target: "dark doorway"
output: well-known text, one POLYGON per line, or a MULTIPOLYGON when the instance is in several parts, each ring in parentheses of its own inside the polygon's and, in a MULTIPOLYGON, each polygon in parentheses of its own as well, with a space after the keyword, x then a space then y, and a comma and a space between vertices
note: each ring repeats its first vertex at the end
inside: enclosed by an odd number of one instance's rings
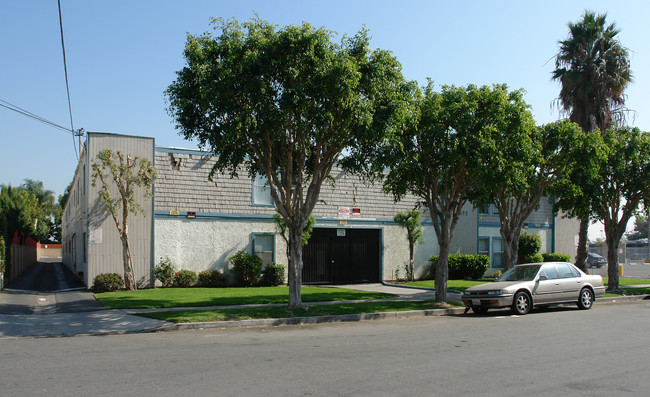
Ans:
POLYGON ((377 229, 355 229, 315 228, 308 243, 303 249, 303 260, 304 266, 302 279, 304 284, 332 284, 380 282, 380 269, 381 231, 377 229))

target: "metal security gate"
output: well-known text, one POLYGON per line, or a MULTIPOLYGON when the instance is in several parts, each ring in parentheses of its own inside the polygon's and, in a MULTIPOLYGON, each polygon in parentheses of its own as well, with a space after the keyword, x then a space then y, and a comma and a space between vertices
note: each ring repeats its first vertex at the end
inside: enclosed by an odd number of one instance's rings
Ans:
POLYGON ((381 232, 377 229, 353 229, 315 228, 308 243, 303 249, 303 284, 330 284, 380 282, 380 242, 381 232))

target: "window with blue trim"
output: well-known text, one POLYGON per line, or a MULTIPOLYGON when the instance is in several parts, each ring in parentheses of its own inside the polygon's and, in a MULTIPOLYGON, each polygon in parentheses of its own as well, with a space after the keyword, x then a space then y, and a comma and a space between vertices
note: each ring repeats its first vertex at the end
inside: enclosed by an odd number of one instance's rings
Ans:
POLYGON ((493 268, 504 268, 504 243, 502 238, 492 238, 492 255, 491 260, 493 268))
POLYGON ((275 262, 275 234, 269 233, 253 233, 253 251, 255 255, 259 256, 262 260, 263 267, 269 264, 275 262))
POLYGON ((489 237, 484 237, 486 238, 479 238, 478 241, 478 254, 481 255, 485 255, 489 257, 490 256, 489 245, 489 237))
POLYGON ((257 175, 253 181, 252 198, 252 204, 258 206, 267 206, 271 207, 274 206, 274 203, 270 193, 270 189, 268 185, 268 180, 266 176, 261 175, 257 175))

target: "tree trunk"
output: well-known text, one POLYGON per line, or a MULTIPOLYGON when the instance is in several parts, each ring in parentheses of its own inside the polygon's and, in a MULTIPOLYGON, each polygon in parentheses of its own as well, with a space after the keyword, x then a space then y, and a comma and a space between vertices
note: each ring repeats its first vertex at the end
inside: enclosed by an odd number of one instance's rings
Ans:
POLYGON ((502 237, 504 241, 504 271, 508 270, 515 266, 517 263, 518 254, 519 238, 521 231, 522 230, 518 228, 514 229, 505 229, 502 227, 500 231, 502 237))
POLYGON ((575 260, 575 265, 584 272, 588 273, 586 260, 588 255, 587 242, 589 222, 589 217, 585 217, 580 219, 580 225, 578 241, 578 245, 575 260))
POLYGON ((414 273, 413 275, 414 269, 414 246, 413 242, 409 241, 409 265, 408 263, 410 274, 410 280, 408 281, 414 281, 414 273))
POLYGON ((450 249, 450 242, 446 235, 439 243, 440 250, 436 267, 435 284, 435 299, 439 302, 447 302, 447 287, 449 272, 449 268, 448 264, 450 249))
POLYGON ((612 292, 619 292, 619 270, 618 255, 619 239, 612 236, 612 238, 608 235, 606 236, 608 252, 607 256, 608 260, 608 284, 607 291, 612 292))
POLYGON ((123 234, 121 237, 123 248, 123 264, 124 272, 125 290, 133 290, 137 289, 134 276, 132 263, 129 244, 128 239, 128 235, 123 234))
POLYGON ((289 245, 290 257, 288 274, 289 294, 289 308, 303 308, 301 296, 302 269, 303 265, 302 252, 302 230, 299 228, 289 228, 289 245))

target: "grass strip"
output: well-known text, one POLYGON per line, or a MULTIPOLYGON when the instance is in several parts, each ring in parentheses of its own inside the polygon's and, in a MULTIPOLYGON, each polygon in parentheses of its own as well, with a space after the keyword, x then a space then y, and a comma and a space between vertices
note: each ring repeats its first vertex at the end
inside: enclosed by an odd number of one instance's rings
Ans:
MULTIPOLYGON (((96 298, 106 309, 149 308, 164 308, 202 306, 219 306, 253 304, 288 303, 289 290, 287 286, 279 286, 277 287, 226 288, 167 288, 145 289, 134 291, 120 291, 94 294, 96 298)), ((393 296, 379 293, 337 288, 302 286, 302 302, 311 302, 378 299, 388 298, 393 296)))
MULTIPOLYGON (((619 278, 619 286, 637 285, 650 284, 650 280, 639 279, 627 278, 619 278)), ((603 279, 603 283, 608 286, 608 277, 602 277, 603 279)))
POLYGON ((228 321, 254 319, 263 319, 322 316, 331 315, 360 314, 387 312, 392 312, 446 308, 463 305, 457 302, 449 304, 441 304, 434 301, 385 301, 380 302, 346 303, 338 304, 316 305, 309 306, 305 309, 290 309, 286 306, 273 306, 231 309, 172 311, 136 314, 140 316, 177 323, 228 321))

